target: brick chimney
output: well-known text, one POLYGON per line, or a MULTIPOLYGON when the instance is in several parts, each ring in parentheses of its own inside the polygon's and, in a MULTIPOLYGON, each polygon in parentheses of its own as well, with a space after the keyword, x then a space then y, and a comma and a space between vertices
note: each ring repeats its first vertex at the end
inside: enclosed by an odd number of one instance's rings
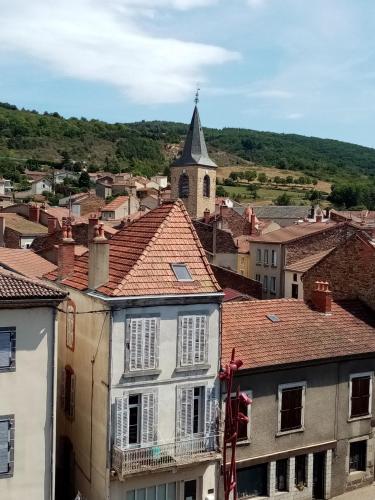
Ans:
POLYGON ((71 274, 74 270, 75 250, 75 246, 74 241, 72 237, 72 229, 70 225, 65 225, 63 228, 63 238, 61 242, 58 247, 58 257, 57 261, 58 267, 58 275, 59 279, 63 279, 71 274))
POLYGON ((52 216, 48 216, 47 223, 48 230, 48 234, 50 234, 54 233, 57 229, 57 220, 56 218, 52 216))
POLYGON ((222 204, 220 206, 220 216, 224 218, 227 216, 228 212, 228 206, 224 203, 226 202, 222 202, 222 204))
POLYGON ((256 222, 256 217, 255 213, 251 213, 250 220, 250 235, 253 235, 257 233, 256 222))
POLYGON ((94 290, 108 282, 109 278, 109 242, 104 235, 104 230, 103 223, 101 223, 95 227, 95 236, 91 242, 89 242, 88 276, 88 289, 94 290))
POLYGON ((317 216, 316 214, 316 222, 318 222, 318 223, 322 222, 323 218, 322 214, 318 214, 317 216))
POLYGON ((327 314, 331 313, 332 307, 332 293, 329 289, 329 284, 327 282, 315 281, 315 288, 312 295, 312 301, 315 307, 318 311, 322 313, 327 314))
POLYGON ((89 218, 88 227, 88 243, 90 243, 94 238, 96 234, 96 230, 95 229, 99 222, 98 214, 94 213, 95 214, 90 214, 89 218))
POLYGON ((36 205, 29 205, 29 220, 36 223, 39 223, 40 211, 40 207, 36 205))
POLYGON ((210 211, 207 207, 204 212, 204 222, 205 224, 209 224, 210 218, 210 211))

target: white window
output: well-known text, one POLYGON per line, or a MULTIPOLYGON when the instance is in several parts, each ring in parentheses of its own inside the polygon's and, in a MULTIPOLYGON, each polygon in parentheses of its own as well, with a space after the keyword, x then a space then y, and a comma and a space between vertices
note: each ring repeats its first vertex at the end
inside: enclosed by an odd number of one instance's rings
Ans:
POLYGON ((350 375, 349 404, 349 418, 351 419, 362 418, 371 416, 372 408, 372 386, 373 372, 364 372, 350 375))
POLYGON ((8 417, 0 417, 0 479, 2 475, 7 475, 10 473, 11 461, 11 457, 10 453, 11 449, 11 419, 8 417))
POLYGON ((258 248, 256 251, 256 263, 261 263, 262 258, 261 255, 262 255, 261 253, 261 249, 258 248))
POLYGON ((263 279, 263 289, 266 293, 268 289, 268 276, 264 276, 263 279))
POLYGON ((138 446, 146 446, 151 444, 157 442, 157 419, 158 415, 157 396, 156 390, 136 394, 124 392, 122 396, 115 398, 115 432, 114 441, 116 446, 121 449, 138 446))
POLYGON ((216 391, 214 387, 200 386, 190 387, 192 386, 177 386, 177 393, 176 431, 177 439, 182 439, 195 436, 195 437, 204 436, 213 438, 217 432, 217 408, 218 408, 216 391))
POLYGON ((6 371, 11 369, 15 367, 15 328, 0 328, 0 371, 6 371))
POLYGON ((271 277, 270 280, 270 293, 272 294, 276 294, 276 277, 271 277))
POLYGON ((154 369, 158 367, 159 322, 161 320, 157 317, 145 317, 143 318, 129 318, 127 321, 126 363, 128 371, 136 371, 154 369))
POLYGON ((271 255, 271 262, 272 266, 276 267, 277 265, 277 254, 276 250, 272 250, 271 255))
POLYGON ((179 317, 178 352, 178 365, 183 367, 208 363, 208 319, 206 315, 187 315, 179 317))
POLYGON ((127 492, 126 500, 177 500, 177 486, 175 482, 172 483, 163 484, 155 486, 150 486, 146 488, 142 488, 133 490, 127 492))
POLYGON ((282 433, 296 432, 304 429, 304 408, 305 404, 306 382, 296 382, 298 383, 280 385, 278 389, 278 431, 282 433))
POLYGON ((267 265, 269 264, 269 253, 268 249, 265 249, 264 252, 264 264, 267 265))

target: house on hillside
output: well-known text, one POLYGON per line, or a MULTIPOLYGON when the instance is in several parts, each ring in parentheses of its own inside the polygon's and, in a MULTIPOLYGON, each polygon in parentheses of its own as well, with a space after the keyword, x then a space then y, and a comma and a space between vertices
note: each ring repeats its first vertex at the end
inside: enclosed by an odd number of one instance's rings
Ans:
POLYGON ((36 237, 43 235, 47 233, 47 228, 39 223, 34 222, 14 213, 6 213, 2 212, 0 215, 0 246, 4 246, 10 248, 29 248, 36 237))
POLYGON ((123 228, 109 240, 105 238, 101 227, 96 227, 96 236, 90 241, 88 252, 78 258, 74 258, 74 243, 69 228, 59 248, 58 270, 46 276, 70 293, 65 312, 60 314, 59 367, 60 374, 59 385, 64 396, 58 412, 59 459, 58 470, 66 492, 72 499, 78 490, 89 500, 155 498, 174 499, 211 498, 217 495, 217 476, 219 472, 218 433, 218 392, 220 303, 223 295, 211 270, 188 214, 180 200, 164 204, 123 228))
POLYGON ((374 419, 375 323, 375 312, 358 299, 333 302, 327 284, 314 286, 311 303, 307 304, 300 300, 286 299, 223 303, 222 338, 222 364, 230 359, 232 348, 236 347, 236 357, 243 361, 243 367, 236 373, 235 381, 253 400, 252 406, 240 406, 240 411, 250 417, 249 423, 240 422, 238 432, 238 445, 236 454, 238 498, 269 498, 273 500, 296 500, 327 499, 373 482, 374 474, 374 442, 373 423, 374 419))
POLYGON ((120 220, 138 211, 140 206, 138 198, 131 196, 122 196, 120 195, 113 200, 109 203, 104 206, 101 210, 101 219, 104 221, 111 221, 120 220))
POLYGON ((49 500, 55 497, 55 488, 56 388, 56 365, 55 348, 57 337, 56 309, 66 297, 65 292, 35 280, 0 269, 0 399, 0 498, 5 500, 18 500, 26 497, 30 500, 49 500))

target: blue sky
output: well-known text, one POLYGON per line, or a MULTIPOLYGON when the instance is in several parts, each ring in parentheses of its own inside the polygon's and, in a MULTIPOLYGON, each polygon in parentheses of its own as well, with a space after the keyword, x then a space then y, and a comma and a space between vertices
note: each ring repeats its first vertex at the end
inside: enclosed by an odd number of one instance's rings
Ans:
POLYGON ((189 122, 191 114, 196 81, 201 87, 200 111, 204 125, 215 127, 232 126, 333 138, 375 147, 374 119, 375 111, 375 2, 371 0, 192 0, 30 0, 0 0, 1 23, 0 36, 0 100, 40 111, 57 111, 63 115, 102 119, 110 122, 161 119, 189 122))

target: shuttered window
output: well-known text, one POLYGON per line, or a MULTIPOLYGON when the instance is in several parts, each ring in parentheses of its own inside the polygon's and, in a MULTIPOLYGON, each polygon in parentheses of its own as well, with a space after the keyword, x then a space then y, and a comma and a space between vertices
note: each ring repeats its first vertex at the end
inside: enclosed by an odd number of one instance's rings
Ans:
POLYGON ((76 381, 76 377, 73 370, 70 366, 66 366, 66 367, 62 369, 61 378, 61 406, 66 416, 73 420, 75 414, 75 399, 76 381))
POLYGON ((190 315, 186 316, 180 316, 179 335, 179 366, 188 366, 207 363, 208 359, 208 331, 207 316, 203 315, 190 315))
POLYGON ((212 438, 217 432, 217 410, 218 406, 217 402, 216 391, 214 387, 196 386, 197 387, 178 386, 177 391, 176 431, 177 439, 182 439, 196 435, 205 435, 212 438))
POLYGON ((281 398, 280 405, 280 431, 282 432, 300 429, 303 427, 303 403, 305 386, 301 385, 301 386, 286 387, 282 388, 279 392, 281 398))
POLYGON ((10 465, 10 421, 7 419, 2 421, 0 416, 0 474, 8 474, 10 465))
POLYGON ((128 320, 128 369, 131 371, 153 369, 158 368, 158 352, 159 330, 159 317, 151 317, 149 318, 132 318, 128 320))
POLYGON ((115 434, 114 439, 115 445, 121 449, 125 449, 131 446, 147 446, 157 442, 157 427, 158 405, 157 391, 151 391, 138 394, 131 394, 124 392, 122 396, 115 398, 115 434))
POLYGON ((372 374, 360 374, 351 376, 351 388, 350 392, 351 404, 350 418, 356 418, 370 415, 371 411, 371 407, 370 400, 372 388, 372 374))
POLYGON ((5 370, 9 369, 14 368, 15 364, 15 328, 0 328, 0 370, 5 370))

